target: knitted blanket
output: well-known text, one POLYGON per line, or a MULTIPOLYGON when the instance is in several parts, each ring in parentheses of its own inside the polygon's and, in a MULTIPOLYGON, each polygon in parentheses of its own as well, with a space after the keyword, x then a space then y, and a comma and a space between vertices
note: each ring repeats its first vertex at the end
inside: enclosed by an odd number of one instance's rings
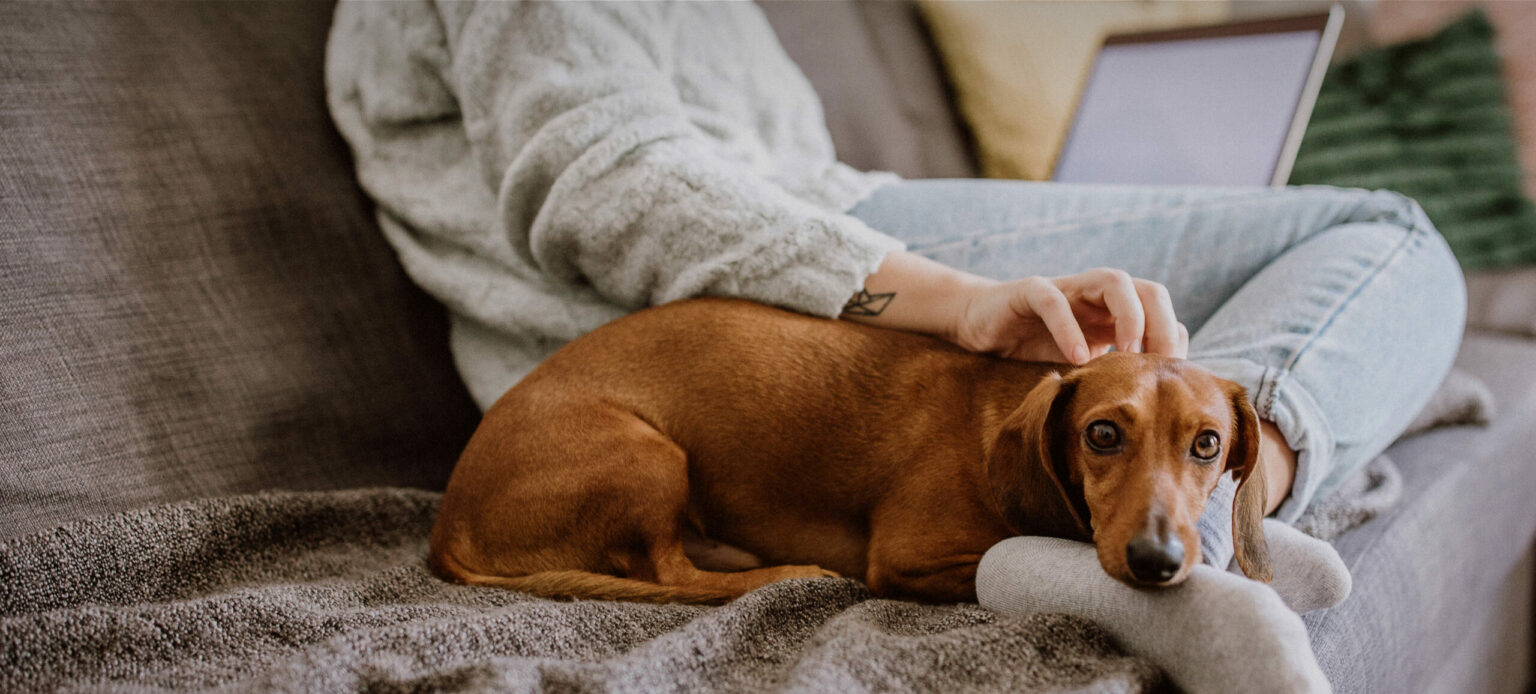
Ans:
POLYGON ((973 605, 929 606, 873 598, 860 583, 843 579, 800 580, 771 585, 723 607, 549 601, 502 590, 451 585, 430 575, 423 558, 439 495, 415 490, 376 489, 339 492, 277 493, 203 500, 90 519, 0 545, 0 691, 213 689, 311 692, 460 690, 657 691, 923 691, 1142 692, 1167 688, 1155 665, 1120 653, 1101 630, 1086 620, 1065 615, 1001 616, 973 605))

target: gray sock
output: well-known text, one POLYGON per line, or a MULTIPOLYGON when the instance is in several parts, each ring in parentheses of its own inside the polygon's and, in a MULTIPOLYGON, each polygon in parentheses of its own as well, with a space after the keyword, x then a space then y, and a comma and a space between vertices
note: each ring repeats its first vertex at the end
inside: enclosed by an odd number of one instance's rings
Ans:
POLYGON ((1329 686, 1318 665, 1302 621, 1269 586, 1205 566, 1196 566, 1184 583, 1169 589, 1135 589, 1111 578, 1102 570, 1092 544, 1044 537, 1014 537, 997 544, 984 555, 975 578, 980 605, 1005 614, 1067 613, 1091 619, 1113 636, 1125 651, 1148 658, 1164 669, 1177 686, 1188 692, 1328 692, 1329 686), (1241 644, 1242 657, 1232 657, 1233 644, 1241 644))
MULTIPOLYGON (((1310 536, 1276 519, 1266 518, 1263 522, 1273 573, 1271 586, 1288 606, 1299 614, 1335 606, 1348 597, 1352 588, 1352 577, 1342 559, 1330 543, 1310 536)), ((1240 570, 1234 565, 1230 570, 1240 574, 1240 570)))
POLYGON ((1231 474, 1223 474, 1211 495, 1197 523, 1203 560, 1207 565, 1224 570, 1229 566, 1234 555, 1232 521, 1232 509, 1237 485, 1231 474))
MULTIPOLYGON (((1287 605, 1300 614, 1337 605, 1347 597, 1351 589, 1351 575, 1333 546, 1272 518, 1266 518, 1263 524, 1274 577, 1270 585, 1287 605)), ((1242 575, 1233 561, 1232 505, 1237 485, 1230 475, 1224 475, 1213 492, 1198 522, 1203 561, 1208 565, 1242 575)))

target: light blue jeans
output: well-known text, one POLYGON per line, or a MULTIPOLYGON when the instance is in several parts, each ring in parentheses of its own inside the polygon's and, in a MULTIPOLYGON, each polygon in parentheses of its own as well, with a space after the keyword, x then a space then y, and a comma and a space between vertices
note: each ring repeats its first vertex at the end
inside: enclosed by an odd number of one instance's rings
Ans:
POLYGON ((1070 274, 1103 265, 1166 285, 1178 316, 1190 331, 1190 359, 1245 387, 1260 416, 1275 423, 1299 457, 1291 495, 1276 515, 1293 523, 1312 500, 1330 494, 1344 478, 1384 450, 1420 411, 1449 369, 1460 342, 1465 316, 1465 285, 1450 249, 1415 202, 1398 194, 1313 186, 1282 189, 1180 187, 1085 186, 995 180, 918 180, 882 187, 849 212, 871 227, 908 243, 909 250, 952 267, 1000 280, 1070 274))

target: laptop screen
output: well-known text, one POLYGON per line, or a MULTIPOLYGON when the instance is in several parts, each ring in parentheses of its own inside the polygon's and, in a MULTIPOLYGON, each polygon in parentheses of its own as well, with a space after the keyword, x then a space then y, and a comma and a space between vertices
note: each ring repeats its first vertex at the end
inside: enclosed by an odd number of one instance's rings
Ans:
POLYGON ((1180 38, 1180 32, 1111 38, 1102 48, 1080 98, 1077 112, 1057 162, 1054 179, 1063 182, 1100 183, 1241 185, 1261 186, 1284 183, 1323 70, 1314 68, 1325 33, 1321 24, 1316 28, 1180 38))

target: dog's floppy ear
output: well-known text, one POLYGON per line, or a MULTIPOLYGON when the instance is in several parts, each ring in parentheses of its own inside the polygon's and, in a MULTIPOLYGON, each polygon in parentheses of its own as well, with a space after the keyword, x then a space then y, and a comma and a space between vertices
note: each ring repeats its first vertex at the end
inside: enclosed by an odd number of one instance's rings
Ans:
POLYGON ((1052 372, 1031 390, 1018 408, 1008 415, 986 452, 985 465, 995 500, 1004 518, 1014 531, 1034 535, 1091 538, 1089 513, 1080 483, 1071 479, 1068 461, 1063 450, 1062 437, 1071 433, 1064 430, 1062 422, 1077 385, 1052 372))
POLYGON ((1262 521, 1266 511, 1267 487, 1263 466, 1259 464, 1259 426, 1256 411, 1247 398, 1245 390, 1238 386, 1230 395, 1234 416, 1234 431, 1224 470, 1235 472, 1238 485, 1233 506, 1233 528, 1234 556, 1243 573, 1251 579, 1267 583, 1272 579, 1268 548, 1264 535, 1262 521))

